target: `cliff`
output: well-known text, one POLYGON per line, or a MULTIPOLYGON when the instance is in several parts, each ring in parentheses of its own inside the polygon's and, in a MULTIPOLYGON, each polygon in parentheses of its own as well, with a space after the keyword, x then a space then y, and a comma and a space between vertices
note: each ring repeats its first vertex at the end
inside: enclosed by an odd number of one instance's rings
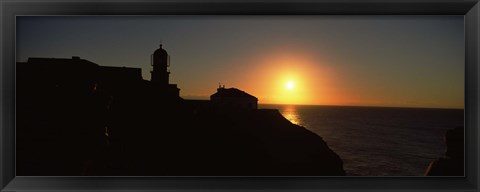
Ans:
POLYGON ((447 147, 445 154, 445 157, 441 157, 431 162, 425 173, 426 176, 464 176, 464 126, 460 127, 457 127, 453 129, 449 129, 445 134, 445 143, 447 147))
POLYGON ((135 96, 109 97, 94 94, 82 96, 73 96, 67 99, 49 99, 48 103, 30 103, 30 106, 19 105, 17 133, 18 143, 18 175, 204 175, 218 176, 229 175, 248 175, 252 176, 279 175, 344 175, 342 161, 326 144, 321 137, 302 127, 289 122, 276 110, 238 111, 234 112, 216 111, 212 109, 194 110, 182 105, 183 101, 171 102, 156 102, 146 97, 135 96))
POLYGON ((342 160, 326 144, 321 137, 302 127, 291 123, 276 110, 255 110, 221 111, 210 108, 196 110, 183 106, 181 101, 180 106, 170 107, 163 105, 162 112, 145 112, 145 108, 141 109, 130 109, 126 111, 136 111, 136 115, 126 117, 114 112, 119 117, 113 117, 110 127, 111 133, 111 148, 122 149, 121 153, 117 152, 110 170, 124 170, 117 174, 134 175, 202 175, 218 176, 231 175, 259 176, 318 175, 345 175, 342 160))

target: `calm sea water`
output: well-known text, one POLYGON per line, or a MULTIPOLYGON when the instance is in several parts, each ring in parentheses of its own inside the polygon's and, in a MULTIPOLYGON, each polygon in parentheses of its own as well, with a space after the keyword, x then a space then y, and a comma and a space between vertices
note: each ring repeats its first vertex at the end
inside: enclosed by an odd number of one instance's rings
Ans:
POLYGON ((276 108, 288 119, 293 123, 303 126, 321 136, 328 144, 343 160, 347 175, 359 176, 422 176, 431 161, 443 156, 445 152, 444 137, 446 130, 464 125, 464 110, 448 109, 393 108, 375 107, 350 107, 326 106, 279 105, 260 105, 259 108, 276 108))

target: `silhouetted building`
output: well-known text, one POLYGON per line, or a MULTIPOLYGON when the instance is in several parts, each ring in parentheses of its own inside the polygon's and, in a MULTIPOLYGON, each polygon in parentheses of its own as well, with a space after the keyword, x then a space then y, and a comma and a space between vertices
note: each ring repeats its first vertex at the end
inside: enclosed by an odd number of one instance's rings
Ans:
MULTIPOLYGON (((17 82, 23 85, 27 85, 38 93, 43 93, 50 91, 62 89, 63 90, 87 91, 91 90, 95 84, 95 80, 98 75, 98 65, 89 61, 75 57, 70 58, 72 59, 42 58, 29 58, 27 62, 18 62, 16 67, 17 77, 17 82)), ((21 91, 25 86, 19 86, 21 91)))
POLYGON ((213 106, 213 107, 217 108, 226 109, 257 109, 258 104, 258 99, 255 97, 245 92, 235 88, 224 88, 224 86, 222 86, 218 88, 216 93, 210 96, 211 102, 213 106))
POLYGON ((166 51, 162 48, 162 44, 160 44, 160 48, 155 51, 151 56, 151 64, 153 68, 151 72, 151 80, 152 84, 156 85, 163 93, 168 95, 170 97, 179 97, 179 93, 180 89, 178 88, 176 84, 169 84, 169 78, 170 70, 169 72, 170 62, 170 57, 166 51))
POLYGON ((142 73, 140 68, 120 67, 118 67, 100 66, 99 71, 100 76, 98 77, 102 79, 102 80, 109 81, 120 82, 137 81, 142 80, 142 73))
POLYGON ((99 66, 99 65, 79 57, 74 56, 70 59, 66 58, 29 58, 27 62, 18 62, 17 64, 18 82, 27 83, 33 85, 39 89, 48 90, 49 86, 56 89, 61 89, 83 90, 88 89, 91 91, 99 86, 115 92, 129 87, 136 86, 143 80, 141 70, 140 68, 117 67, 99 66))
POLYGON ((160 48, 155 51, 152 55, 151 62, 152 67, 153 65, 153 69, 151 72, 151 82, 161 84, 169 84, 169 73, 170 75, 169 68, 168 70, 170 64, 169 61, 169 56, 167 52, 162 48, 162 44, 160 44, 160 48))

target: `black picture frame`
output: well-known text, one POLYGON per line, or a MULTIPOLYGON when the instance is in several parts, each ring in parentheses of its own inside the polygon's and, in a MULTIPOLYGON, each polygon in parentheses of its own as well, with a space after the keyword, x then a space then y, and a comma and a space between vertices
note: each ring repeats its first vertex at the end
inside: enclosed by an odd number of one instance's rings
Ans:
POLYGON ((478 0, 382 0, 337 0, 293 0, 273 1, 259 0, 241 1, 237 0, 226 2, 210 0, 206 1, 183 0, 167 1, 132 0, 116 1, 51 1, 47 0, 31 1, 20 0, 16 1, 0 0, 1 20, 1 41, 0 56, 1 60, 0 131, 0 191, 116 191, 120 190, 133 191, 231 191, 295 191, 299 190, 312 191, 479 191, 479 126, 478 122, 479 96, 479 63, 480 5, 478 0), (19 15, 285 15, 431 15, 464 15, 465 19, 466 56, 465 71, 465 141, 466 161, 465 177, 19 177, 15 176, 15 45, 15 17, 19 15))

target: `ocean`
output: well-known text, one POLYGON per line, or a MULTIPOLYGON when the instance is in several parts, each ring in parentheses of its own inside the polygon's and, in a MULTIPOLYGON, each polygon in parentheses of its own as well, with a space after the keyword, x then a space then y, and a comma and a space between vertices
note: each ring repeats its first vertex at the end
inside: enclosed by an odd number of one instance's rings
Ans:
POLYGON ((436 109, 414 108, 366 107, 320 106, 294 105, 270 105, 262 104, 258 108, 278 109, 282 115, 293 123, 300 125, 322 137, 327 142, 328 146, 338 154, 343 161, 347 176, 423 176, 430 162, 444 155, 446 148, 444 141, 445 132, 449 129, 464 125, 464 109, 436 109))

